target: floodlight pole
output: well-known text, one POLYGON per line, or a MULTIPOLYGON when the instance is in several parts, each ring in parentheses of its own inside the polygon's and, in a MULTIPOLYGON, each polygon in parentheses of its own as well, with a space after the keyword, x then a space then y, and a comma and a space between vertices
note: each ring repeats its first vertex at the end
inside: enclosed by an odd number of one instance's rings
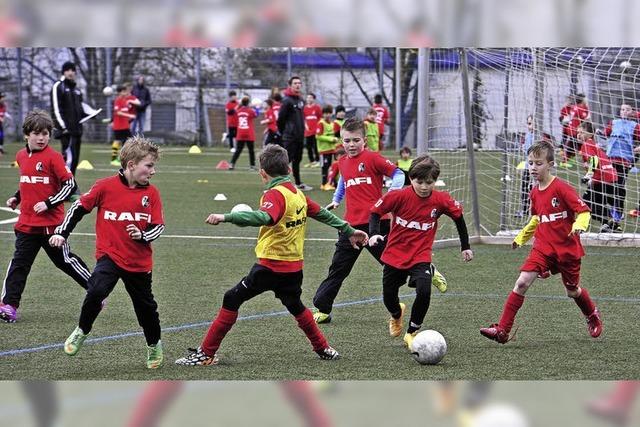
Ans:
POLYGON ((395 120, 394 127, 395 133, 396 151, 400 151, 402 144, 401 138, 402 122, 402 79, 401 56, 401 49, 396 47, 395 62, 395 120))

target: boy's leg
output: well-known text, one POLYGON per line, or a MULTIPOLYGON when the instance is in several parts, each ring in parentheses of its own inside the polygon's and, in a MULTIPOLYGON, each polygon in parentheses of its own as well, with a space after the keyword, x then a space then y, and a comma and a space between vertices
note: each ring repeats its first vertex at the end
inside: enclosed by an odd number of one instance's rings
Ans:
POLYGON ((333 425, 327 411, 319 401, 309 381, 284 381, 280 383, 282 391, 300 414, 305 421, 305 426, 310 427, 329 427, 333 425))
POLYGON ((430 305, 431 293, 431 267, 430 263, 419 263, 412 267, 410 274, 409 287, 415 287, 416 291, 416 298, 412 306, 409 326, 407 330, 407 334, 413 334, 420 329, 430 305))
POLYGON ((574 300, 587 320, 588 330, 590 334, 594 339, 601 335, 603 329, 599 311, 593 302, 586 288, 580 286, 580 272, 581 260, 579 259, 564 263, 558 265, 560 271, 567 295, 574 300))
POLYGON ((243 141, 239 140, 238 142, 237 140, 237 146, 233 154, 232 158, 230 162, 232 167, 234 167, 245 145, 245 141, 243 141))
POLYGON ((147 345, 147 368, 152 369, 157 369, 163 364, 164 358, 161 340, 161 330, 157 305, 152 292, 152 273, 139 273, 123 272, 123 281, 132 301, 139 324, 143 329, 147 345))
POLYGON ((183 381, 153 381, 147 385, 138 399, 135 406, 132 414, 127 424, 128 427, 153 427, 159 425, 161 419, 168 407, 179 395, 184 387, 183 381))
POLYGON ((614 389, 610 394, 589 402, 587 408, 591 413, 603 418, 610 420, 619 425, 628 425, 630 420, 634 401, 640 390, 640 381, 618 381, 614 389))
POLYGON ((8 322, 12 322, 16 320, 15 311, 20 305, 21 296, 24 290, 27 278, 33 263, 41 246, 41 235, 23 233, 19 231, 15 231, 16 236, 15 247, 13 258, 9 265, 3 285, 0 303, 10 305, 12 308, 0 309, 0 319, 8 322))
POLYGON ((71 137, 69 147, 71 154, 70 170, 75 177, 76 171, 80 156, 81 142, 81 136, 75 136, 75 135, 71 137))
POLYGON ((78 256, 71 252, 69 244, 65 242, 62 248, 57 248, 51 247, 48 243, 48 238, 51 236, 46 235, 42 237, 42 246, 54 265, 76 281, 79 285, 85 289, 89 286, 87 284, 91 274, 91 273, 84 261, 78 256))
POLYGON ((407 270, 397 269, 388 265, 384 265, 383 270, 383 302, 386 308, 391 315, 388 321, 389 333, 392 337, 396 337, 401 334, 403 326, 403 316, 406 307, 404 303, 400 303, 398 293, 401 286, 405 283, 409 273, 407 270))
POLYGON ((255 142, 253 141, 247 141, 246 145, 249 152, 249 156, 250 166, 251 168, 255 168, 255 157, 254 146, 255 142))
MULTIPOLYGON (((361 252, 361 249, 354 249, 351 245, 347 236, 343 233, 339 233, 339 236, 328 275, 320 285, 317 290, 313 299, 313 304, 326 318, 318 322, 323 324, 329 317, 335 299, 341 287, 343 282, 348 276, 361 252)), ((361 230, 368 229, 368 225, 361 225, 354 227, 361 230)))
POLYGON ((104 256, 97 261, 93 272, 88 282, 87 293, 83 302, 80 315, 79 326, 86 336, 91 330, 94 322, 102 308, 102 301, 107 298, 114 288, 121 276, 122 272, 112 260, 108 256, 104 256))
POLYGON ((304 306, 301 300, 303 273, 300 271, 293 273, 284 273, 268 272, 264 274, 265 283, 270 289, 274 291, 275 295, 295 318, 298 324, 299 328, 303 331, 310 342, 314 351, 324 359, 337 359, 339 356, 336 351, 331 348, 326 339, 318 327, 310 310, 304 306))

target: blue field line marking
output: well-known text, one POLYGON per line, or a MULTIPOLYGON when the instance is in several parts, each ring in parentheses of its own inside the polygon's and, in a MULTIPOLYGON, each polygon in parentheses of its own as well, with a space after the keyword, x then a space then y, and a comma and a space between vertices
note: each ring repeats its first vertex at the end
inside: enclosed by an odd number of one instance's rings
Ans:
MULTIPOLYGON (((0 357, 14 356, 22 354, 32 353, 54 349, 63 347, 63 343, 56 343, 21 349, 8 350, 0 352, 0 357)), ((483 294, 450 292, 445 294, 434 294, 435 297, 454 297, 484 299, 503 299, 507 296, 500 294, 483 294)), ((144 335, 141 331, 137 332, 130 332, 107 336, 88 339, 84 343, 89 344, 110 341, 125 338, 144 335)), ((278 317, 288 315, 289 311, 281 311, 260 313, 238 317, 238 321, 261 319, 272 317, 278 317)), ((207 321, 162 328, 162 332, 173 332, 209 326, 212 321, 207 321)), ((369 304, 383 301, 381 297, 373 297, 371 298, 334 304, 334 308, 346 307, 351 306, 369 304)), ((640 298, 626 297, 599 297, 594 299, 597 301, 640 304, 640 298)), ((528 295, 527 298, 560 301, 566 301, 569 297, 556 295, 528 295)), ((398 296, 402 299, 414 296, 412 293, 398 296)))

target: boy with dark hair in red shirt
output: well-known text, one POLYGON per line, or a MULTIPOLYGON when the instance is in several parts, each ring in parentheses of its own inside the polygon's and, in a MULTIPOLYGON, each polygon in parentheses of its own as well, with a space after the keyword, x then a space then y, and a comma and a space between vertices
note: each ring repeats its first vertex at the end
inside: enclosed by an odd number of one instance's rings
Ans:
POLYGON ((393 226, 386 239, 387 241, 381 260, 384 264, 383 273, 383 301, 391 316, 389 320, 389 332, 392 337, 398 337, 402 332, 405 303, 400 303, 398 295, 400 287, 409 279, 409 287, 416 288, 416 298, 412 306, 410 323, 403 340, 409 349, 413 339, 422 325, 430 304, 432 275, 434 268, 431 263, 432 259, 432 248, 438 226, 438 219, 443 213, 455 221, 461 244, 462 259, 470 262, 473 258, 461 205, 449 193, 433 190, 440 173, 440 164, 428 155, 422 155, 413 161, 408 172, 412 184, 398 191, 389 192, 377 201, 371 209, 369 220, 369 246, 376 246, 385 239, 380 230, 380 219, 390 212, 393 216, 393 226))
POLYGON ((231 152, 235 152, 235 140, 237 132, 238 120, 237 112, 238 104, 237 99, 237 95, 236 91, 232 90, 228 92, 229 98, 228 102, 225 104, 225 108, 227 127, 227 138, 229 142, 229 147, 231 152))
POLYGON ((238 122, 237 133, 237 146, 230 162, 229 170, 235 169, 235 165, 246 144, 249 153, 250 169, 255 169, 255 156, 254 149, 255 139, 254 120, 257 116, 256 110, 249 106, 250 101, 249 97, 246 96, 241 99, 241 105, 237 111, 237 118, 238 122))
POLYGON ((532 218, 512 242, 512 249, 517 249, 534 236, 534 244, 529 256, 521 267, 521 271, 513 289, 506 300, 500 322, 479 330, 482 335, 503 344, 510 340, 509 334, 512 328, 516 314, 524 302, 524 294, 538 277, 545 278, 552 274, 560 273, 568 296, 574 300, 587 319, 588 331, 593 338, 599 337, 603 329, 599 313, 586 288, 579 286, 581 258, 585 255, 579 235, 589 227, 590 210, 569 184, 550 173, 554 163, 554 149, 552 144, 546 141, 537 141, 528 149, 528 166, 535 183, 530 195, 532 218))
POLYGON ((44 249, 48 256, 56 266, 72 278, 85 289, 91 273, 82 259, 71 252, 68 244, 61 245, 61 249, 49 247, 47 241, 64 217, 63 201, 75 190, 76 186, 73 175, 65 164, 62 155, 49 146, 49 140, 53 125, 53 121, 45 111, 35 110, 28 113, 23 124, 23 133, 26 139, 26 147, 16 154, 16 162, 19 166, 20 176, 19 190, 5 202, 8 207, 14 209, 21 204, 21 211, 15 227, 16 240, 14 256, 8 268, 2 291, 2 299, 0 303, 0 320, 11 323, 17 320, 17 311, 30 269, 40 249, 44 249))
POLYGON ((136 118, 135 107, 142 104, 135 96, 131 95, 132 87, 131 83, 124 83, 117 87, 118 95, 114 101, 113 112, 113 119, 112 126, 114 135, 113 135, 111 163, 112 166, 120 166, 120 162, 118 156, 120 150, 128 138, 132 136, 130 128, 130 122, 136 118))
POLYGON ((51 246, 58 247, 64 244, 78 222, 94 208, 98 208, 96 219, 96 266, 89 280, 87 294, 83 303, 78 326, 67 339, 64 346, 65 353, 72 356, 78 353, 101 309, 101 303, 113 290, 119 279, 123 281, 133 303, 138 321, 143 329, 147 344, 147 368, 154 369, 160 367, 163 361, 159 316, 151 287, 153 265, 151 243, 160 236, 164 229, 162 204, 159 192, 149 181, 155 173, 155 164, 159 157, 158 147, 143 137, 136 136, 129 139, 120 153, 122 168, 117 175, 98 180, 89 191, 71 206, 63 221, 49 241, 51 246))

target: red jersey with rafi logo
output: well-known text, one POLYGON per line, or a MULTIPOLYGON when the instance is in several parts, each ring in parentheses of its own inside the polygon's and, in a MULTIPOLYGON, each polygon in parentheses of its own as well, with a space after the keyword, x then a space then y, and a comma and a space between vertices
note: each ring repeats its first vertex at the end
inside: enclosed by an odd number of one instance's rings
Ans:
POLYGON ((400 190, 389 192, 379 199, 371 209, 371 212, 382 216, 390 212, 393 216, 391 231, 387 237, 387 243, 381 259, 386 264, 399 269, 407 269, 418 263, 431 262, 432 258, 432 248, 438 224, 438 219, 443 213, 455 220, 463 214, 462 206, 446 192, 434 191, 426 198, 419 197, 411 185, 400 190))
POLYGON ((313 105, 307 105, 303 108, 303 112, 305 121, 305 131, 304 136, 306 137, 315 135, 317 127, 318 122, 322 117, 322 109, 319 104, 314 103, 313 105))
POLYGON ((258 116, 257 115, 254 109, 250 107, 246 106, 240 106, 237 111, 237 122, 238 120, 236 140, 241 141, 255 141, 254 119, 258 116))
POLYGON ((132 95, 127 96, 120 96, 115 99, 114 102, 113 120, 112 125, 113 130, 128 130, 129 128, 130 119, 127 117, 119 115, 118 112, 122 112, 128 114, 135 114, 136 112, 135 107, 130 104, 130 101, 138 99, 132 95))
POLYGON ((151 244, 131 239, 126 229, 127 225, 133 224, 143 232, 151 225, 164 225, 161 197, 157 189, 154 185, 140 186, 129 188, 121 174, 98 180, 89 191, 81 196, 80 203, 88 212, 97 206, 98 210, 96 217, 96 260, 107 254, 121 269, 132 272, 151 272, 153 265, 151 244))
POLYGON ((535 231, 533 247, 545 255, 563 261, 570 259, 578 259, 585 255, 578 235, 569 236, 577 214, 590 211, 588 207, 581 199, 573 187, 556 176, 549 186, 541 191, 536 184, 530 193, 531 203, 531 214, 539 217, 540 221, 535 231))
POLYGON ((16 161, 19 167, 20 175, 19 189, 20 193, 20 215, 14 228, 19 231, 29 233, 32 227, 41 227, 56 226, 60 224, 64 217, 64 204, 60 204, 39 214, 35 213, 33 209, 34 205, 41 202, 58 193, 62 187, 62 182, 72 179, 73 175, 66 166, 61 154, 48 145, 41 151, 32 151, 27 148, 20 150, 16 155, 16 161))
POLYGON ((234 128, 238 126, 238 121, 237 110, 239 105, 237 101, 228 101, 225 106, 225 110, 227 121, 227 128, 234 128))
POLYGON ((617 172, 606 154, 606 152, 597 146, 593 139, 587 139, 582 145, 580 152, 584 162, 588 162, 590 157, 597 157, 598 161, 598 165, 593 172, 593 181, 597 182, 612 183, 617 182, 617 172))
POLYGON ((569 117, 570 121, 566 124, 563 124, 563 133, 569 135, 573 137, 577 137, 577 130, 579 126, 589 115, 589 107, 585 104, 570 104, 563 107, 560 114, 562 118, 569 117))
POLYGON ((355 157, 344 156, 338 160, 339 171, 344 181, 345 189, 345 211, 344 220, 353 226, 364 224, 368 224, 371 206, 382 196, 383 176, 392 176, 397 167, 394 163, 375 152, 365 150, 355 157))

